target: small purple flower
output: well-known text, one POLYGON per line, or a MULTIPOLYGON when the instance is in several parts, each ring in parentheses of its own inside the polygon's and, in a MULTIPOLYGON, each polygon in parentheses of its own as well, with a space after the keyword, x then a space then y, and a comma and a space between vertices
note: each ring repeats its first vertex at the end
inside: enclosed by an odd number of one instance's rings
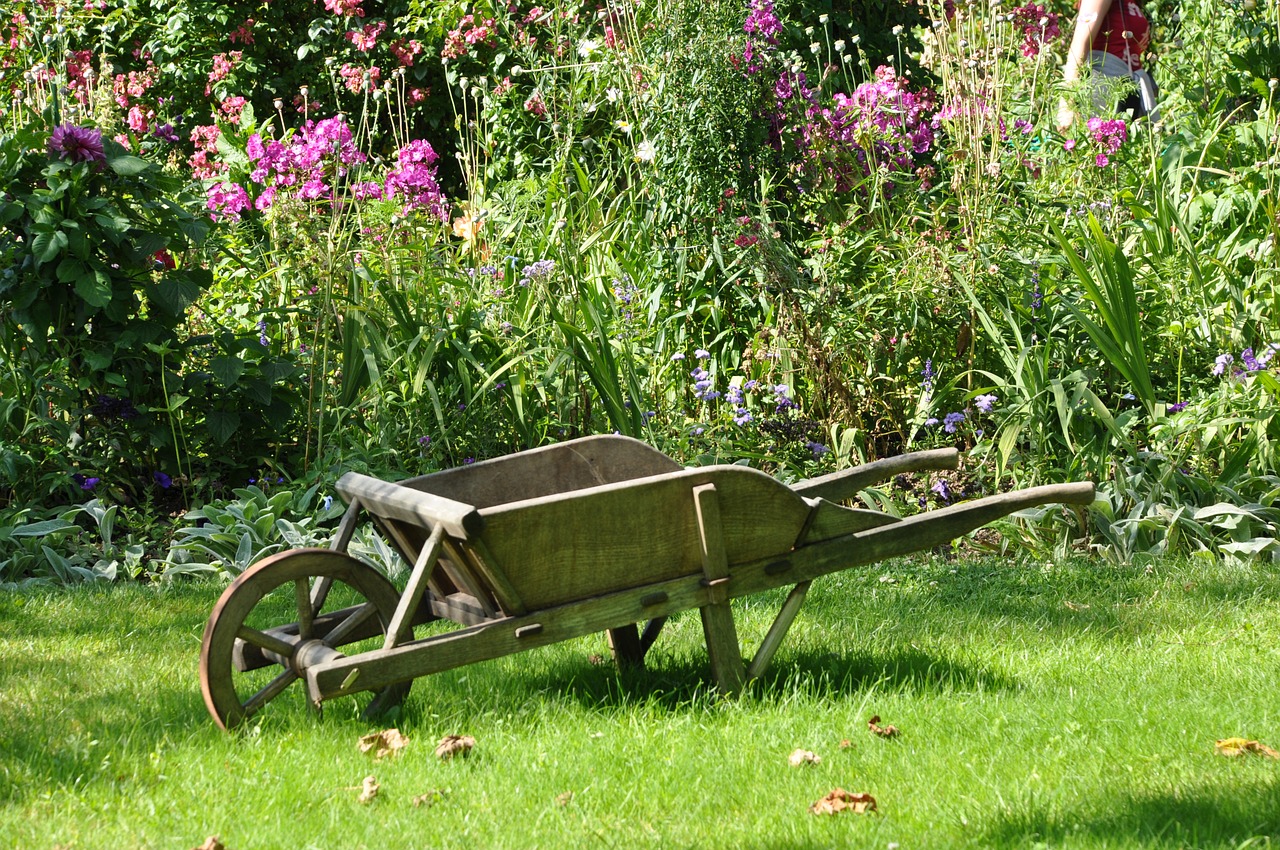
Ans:
POLYGON ((698 349, 694 351, 694 355, 697 359, 702 360, 710 358, 710 352, 704 349, 698 349))
POLYGON ((1254 356, 1254 352, 1252 347, 1244 350, 1241 354, 1241 361, 1244 366, 1246 372, 1254 372, 1260 370, 1262 366, 1254 356))
POLYGON ((431 437, 427 435, 423 435, 419 437, 418 436, 417 441, 420 446, 427 446, 431 441, 431 437))
POLYGON ((95 129, 68 124, 64 124, 54 129, 48 142, 47 149, 50 155, 74 162, 92 162, 100 164, 105 163, 105 156, 101 132, 95 129))
POLYGON ((157 126, 152 132, 152 135, 159 140, 169 143, 178 143, 180 139, 172 124, 167 123, 157 126))
POLYGON ((1166 411, 1169 414, 1177 413, 1183 410, 1188 406, 1188 402, 1178 402, 1167 406, 1166 411))
POLYGON ((1226 370, 1234 361, 1233 355, 1229 353, 1222 353, 1215 360, 1215 364, 1212 373, 1215 376, 1222 376, 1226 370))
POLYGON ((474 457, 468 457, 463 460, 463 465, 470 465, 475 463, 474 457))
POLYGON ((922 376, 926 384, 930 383, 934 375, 931 358, 926 360, 924 367, 922 371, 922 376))
POLYGON ((172 485, 172 480, 170 476, 161 471, 153 471, 153 480, 161 489, 169 489, 172 485))
POLYGON ((699 426, 692 429, 691 434, 694 436, 701 436, 705 431, 705 427, 699 426))
POLYGON ((77 473, 72 475, 73 481, 78 484, 81 490, 88 491, 92 491, 101 480, 97 477, 87 477, 81 474, 77 473))
POLYGON ((955 433, 959 424, 966 419, 964 412, 954 412, 947 414, 944 418, 943 423, 944 431, 948 433, 955 433))
POLYGON ((953 494, 947 483, 944 479, 939 479, 930 487, 931 491, 937 495, 945 504, 950 504, 953 498, 953 494))
POLYGON ((686 359, 685 354, 678 352, 672 355, 671 360, 674 362, 682 361, 686 359))
POLYGON ((747 409, 739 407, 735 411, 735 415, 733 420, 736 425, 741 426, 751 422, 753 418, 751 413, 747 409))
POLYGON ((930 417, 924 421, 924 425, 927 427, 933 427, 939 424, 939 419, 935 417, 930 417))
POLYGON ((806 446, 810 451, 815 459, 821 458, 821 457, 830 452, 830 448, 825 445, 815 441, 808 441, 806 446))
POLYGON ((995 404, 998 400, 997 396, 993 394, 984 394, 979 396, 974 399, 975 405, 981 412, 990 412, 995 404))

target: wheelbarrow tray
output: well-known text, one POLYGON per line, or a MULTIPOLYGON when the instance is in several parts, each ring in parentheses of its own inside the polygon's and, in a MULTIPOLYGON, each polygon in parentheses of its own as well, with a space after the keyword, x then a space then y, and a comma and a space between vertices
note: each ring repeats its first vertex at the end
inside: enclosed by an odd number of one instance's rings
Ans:
MULTIPOLYGON (((361 691, 393 690, 421 676, 605 630, 619 664, 640 664, 668 616, 693 608, 701 612, 714 679, 729 694, 763 672, 798 612, 811 581, 834 572, 937 546, 1017 510, 1053 502, 1088 504, 1094 500, 1090 483, 1053 485, 1000 494, 907 518, 837 504, 870 484, 903 472, 956 467, 955 450, 920 451, 788 486, 760 471, 732 464, 687 469, 639 441, 613 435, 580 439, 395 483, 350 472, 337 487, 349 507, 327 558, 343 557, 356 524, 367 516, 413 568, 393 607, 386 601, 347 636, 384 634, 383 648, 350 655, 319 644, 351 611, 314 618, 303 640, 298 622, 267 630, 267 637, 221 638, 220 653, 231 645, 236 669, 277 662, 303 680, 314 703, 361 691), (729 600, 788 585, 794 587, 749 666, 743 663, 729 600), (461 628, 415 640, 412 626, 437 619, 454 620, 461 628)), ((206 702, 222 726, 241 720, 225 694, 215 707, 205 686, 206 702)), ((313 601, 326 578, 318 575, 306 598, 313 601)), ((312 615, 299 588, 300 622, 312 615)), ((202 652, 202 683, 206 677, 207 645, 202 652)), ((220 614, 216 606, 205 644, 220 614)), ((219 604, 237 593, 235 582, 219 604)), ((261 571, 280 569, 267 561, 261 571)))

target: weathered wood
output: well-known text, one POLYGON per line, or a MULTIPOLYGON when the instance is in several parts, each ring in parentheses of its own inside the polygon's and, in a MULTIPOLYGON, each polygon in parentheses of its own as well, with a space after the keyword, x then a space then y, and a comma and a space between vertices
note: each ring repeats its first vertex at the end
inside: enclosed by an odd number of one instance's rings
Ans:
POLYGON ((643 667, 644 651, 641 646, 639 633, 635 623, 606 630, 607 640, 614 660, 619 669, 643 667))
POLYGON ((831 502, 824 498, 806 499, 812 506, 812 513, 797 545, 802 545, 843 536, 898 522, 899 518, 877 511, 845 507, 831 502))
POLYGON ((633 438, 617 435, 596 435, 564 442, 401 481, 401 485, 481 508, 524 501, 681 470, 680 465, 652 447, 633 438))
MULTIPOLYGON (((627 589, 547 608, 524 617, 502 619, 415 641, 387 651, 375 651, 318 665, 306 671, 307 687, 313 699, 327 699, 363 689, 354 685, 345 690, 341 683, 352 670, 360 669, 359 684, 372 689, 600 631, 649 616, 656 619, 710 603, 709 592, 700 574, 657 582, 638 589, 627 589), (540 634, 518 641, 513 633, 515 628, 535 622, 546 625, 540 634), (642 606, 641 599, 657 593, 667 594, 665 602, 642 606)), ((906 519, 899 523, 805 546, 788 555, 789 570, 769 572, 768 568, 780 562, 776 554, 730 566, 729 596, 737 598, 940 544, 1016 510, 1052 502, 1089 505, 1093 500, 1093 485, 1086 483, 1039 487, 991 497, 906 519), (943 515, 944 525, 934 529, 929 524, 931 516, 943 515)))
POLYGON ((405 588, 401 593, 399 601, 387 630, 384 642, 384 649, 388 649, 412 637, 411 619, 418 610, 423 596, 427 589, 427 580, 436 565, 437 560, 442 550, 445 531, 443 526, 437 524, 423 547, 415 563, 405 588))
MULTIPOLYGON (((640 635, 640 647, 642 655, 646 653, 656 641, 669 617, 665 616, 659 616, 649 620, 640 635)), ((662 601, 666 601, 666 596, 664 593, 662 601)))
POLYGON ((421 528, 430 528, 436 525, 443 525, 446 531, 455 538, 464 539, 480 534, 484 527, 484 521, 474 506, 398 484, 388 482, 358 473, 351 472, 342 476, 336 487, 346 501, 358 500, 367 512, 383 517, 413 524, 421 528))
POLYGON ((880 460, 853 468, 806 480, 792 485, 792 490, 802 496, 810 498, 820 497, 834 501, 853 498, 861 490, 878 482, 887 480, 899 474, 927 470, 956 469, 959 461, 959 452, 952 448, 916 452, 880 460))
POLYGON ((478 600, 489 616, 494 616, 499 613, 500 606, 486 583, 474 573, 470 566, 468 555, 462 544, 449 537, 445 537, 442 542, 447 555, 439 560, 439 567, 456 587, 478 600))
POLYGON ((726 550, 721 507, 717 489, 713 483, 693 487, 692 493, 695 506, 703 564, 704 582, 708 589, 708 603, 700 608, 702 623, 713 675, 720 689, 728 695, 737 695, 745 683, 745 672, 731 607, 729 603, 729 563, 726 550))
POLYGON ((331 540, 329 548, 334 551, 341 552, 346 552, 354 532, 358 526, 362 513, 362 508, 358 499, 353 497, 349 502, 348 506, 331 540))
POLYGON ((453 593, 446 597, 433 596, 425 605, 438 617, 469 626, 505 619, 501 616, 492 616, 472 595, 461 593, 453 593))
MULTIPOLYGON (((328 577, 345 583, 377 607, 381 624, 389 622, 396 606, 397 593, 390 583, 377 571, 347 555, 327 549, 302 549, 273 555, 249 567, 224 592, 216 604, 203 634, 198 672, 205 704, 217 724, 224 729, 233 728, 281 693, 303 672, 298 657, 322 657, 321 646, 306 644, 300 637, 290 640, 273 630, 244 630, 250 614, 265 597, 280 588, 288 587, 301 611, 312 612, 308 583, 311 578, 328 577), (288 665, 269 685, 243 698, 240 693, 247 680, 237 679, 236 658, 245 659, 245 637, 270 646, 257 648, 259 658, 264 652, 283 656, 286 647, 274 641, 273 637, 290 646, 288 665)), ((316 632, 316 623, 324 620, 324 615, 314 618, 304 631, 316 632)), ((295 622, 292 628, 303 633, 303 627, 295 622)))
POLYGON ((509 616, 519 616, 525 614, 528 610, 515 587, 509 580, 482 539, 476 539, 466 544, 467 553, 476 571, 483 577, 502 611, 509 616))
POLYGON ((482 509, 486 524, 484 541, 529 611, 703 571, 697 519, 690 492, 694 487, 715 483, 722 506, 724 545, 731 563, 768 552, 789 552, 810 512, 810 506, 778 481, 760 471, 738 466, 714 466, 655 475, 647 478, 482 509))
POLYGON ((789 594, 747 669, 746 675, 748 680, 757 678, 763 674, 802 607, 805 597, 812 581, 805 581, 796 585, 789 594))

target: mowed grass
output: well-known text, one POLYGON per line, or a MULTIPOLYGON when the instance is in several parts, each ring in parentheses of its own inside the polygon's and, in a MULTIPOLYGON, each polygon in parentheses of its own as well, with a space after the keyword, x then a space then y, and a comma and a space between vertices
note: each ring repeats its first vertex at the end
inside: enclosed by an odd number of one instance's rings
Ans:
MULTIPOLYGON (((1057 565, 927 559, 895 562, 819 580, 768 676, 737 701, 712 692, 697 612, 674 618, 649 656, 648 670, 619 673, 597 657, 609 654, 600 635, 418 680, 396 724, 412 741, 399 758, 377 761, 358 751, 358 737, 382 726, 360 721, 354 700, 336 701, 317 718, 293 692, 271 704, 242 734, 220 733, 205 713, 195 673, 201 630, 220 589, 213 585, 89 589, 0 596, 0 848, 190 848, 217 834, 228 848, 868 847, 1236 848, 1280 842, 1280 760, 1217 756, 1214 739, 1240 735, 1280 747, 1280 570, 1212 563, 1118 567, 1083 561, 1057 565), (876 796, 878 814, 817 817, 807 807, 835 787, 876 796), (478 741, 470 757, 442 763, 432 749, 445 734, 470 734, 478 741), (866 720, 876 714, 902 731, 894 740, 870 735, 866 720), (372 773, 382 788, 371 804, 357 802, 362 779, 372 773), (816 752, 821 763, 791 768, 787 756, 798 747, 816 752), (435 805, 413 805, 413 798, 433 792, 435 805)), ((740 636, 750 655, 783 598, 780 592, 736 603, 740 636)))

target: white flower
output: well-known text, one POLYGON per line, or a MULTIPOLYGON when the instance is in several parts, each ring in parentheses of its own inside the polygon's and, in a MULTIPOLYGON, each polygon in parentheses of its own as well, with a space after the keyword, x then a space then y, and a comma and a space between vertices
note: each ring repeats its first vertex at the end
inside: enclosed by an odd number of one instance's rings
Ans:
POLYGON ((631 132, 631 125, 628 121, 624 120, 618 120, 616 123, 616 127, 624 133, 629 135, 631 132))
POLYGON ((579 57, 585 59, 590 58, 596 51, 599 47, 599 41, 590 38, 581 40, 578 46, 577 51, 579 57))
POLYGON ((904 30, 904 25, 896 25, 892 30, 892 34, 896 37, 901 35, 904 30))
POLYGON ((610 87, 606 89, 605 95, 607 100, 611 103, 616 103, 622 94, 619 89, 615 87, 610 87))
POLYGON ((641 141, 637 147, 636 154, 637 161, 644 163, 651 163, 655 161, 656 155, 656 148, 652 142, 646 139, 641 141))

